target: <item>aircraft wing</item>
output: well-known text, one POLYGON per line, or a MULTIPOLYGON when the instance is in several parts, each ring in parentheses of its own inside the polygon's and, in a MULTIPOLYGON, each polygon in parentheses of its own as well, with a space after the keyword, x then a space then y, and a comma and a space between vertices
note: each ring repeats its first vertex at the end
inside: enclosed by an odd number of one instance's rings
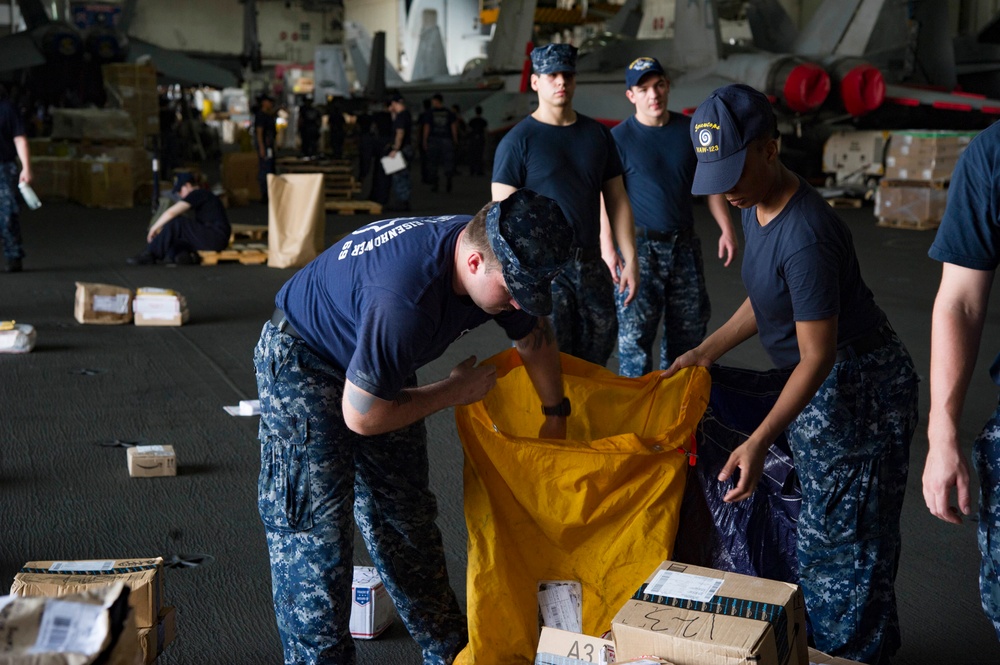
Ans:
POLYGON ((35 44, 29 33, 25 31, 0 38, 0 72, 24 69, 44 64, 46 60, 35 44))
POLYGON ((218 88, 236 87, 238 83, 237 77, 228 70, 194 58, 174 50, 168 49, 134 38, 130 38, 128 57, 128 62, 136 62, 141 58, 148 56, 159 73, 168 80, 191 85, 203 84, 218 88))
POLYGON ((948 92, 925 88, 895 84, 886 84, 886 103, 892 103, 904 106, 927 106, 942 110, 965 111, 977 111, 988 114, 1000 115, 1000 100, 989 98, 985 96, 971 93, 948 92))

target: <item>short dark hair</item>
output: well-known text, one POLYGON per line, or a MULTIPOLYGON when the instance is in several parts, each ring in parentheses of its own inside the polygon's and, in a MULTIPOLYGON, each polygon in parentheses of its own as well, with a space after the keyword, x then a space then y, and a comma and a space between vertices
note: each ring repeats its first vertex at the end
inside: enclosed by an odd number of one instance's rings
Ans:
POLYGON ((443 102, 443 97, 441 93, 435 93, 432 97, 432 99, 441 102, 443 102))
POLYGON ((487 270, 501 269, 500 261, 493 250, 488 238, 486 228, 486 220, 487 214, 495 202, 492 201, 479 210, 466 226, 462 244, 467 244, 469 247, 482 253, 486 263, 487 270))

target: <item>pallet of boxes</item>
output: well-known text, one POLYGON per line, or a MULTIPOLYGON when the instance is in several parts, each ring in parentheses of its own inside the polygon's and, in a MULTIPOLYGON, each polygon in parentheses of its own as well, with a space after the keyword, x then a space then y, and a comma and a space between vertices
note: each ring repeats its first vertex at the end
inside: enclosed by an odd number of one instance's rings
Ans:
POLYGON ((875 211, 879 226, 920 230, 936 229, 942 219, 947 200, 947 188, 959 157, 976 133, 956 131, 894 131, 891 136, 885 159, 885 174, 877 189, 875 211))
POLYGON ((16 575, 10 588, 10 595, 16 597, 33 597, 60 598, 107 588, 120 583, 129 588, 128 603, 132 617, 127 624, 134 627, 144 663, 151 664, 176 637, 176 608, 164 605, 164 570, 162 557, 143 558, 67 561, 33 561, 25 563, 16 575))

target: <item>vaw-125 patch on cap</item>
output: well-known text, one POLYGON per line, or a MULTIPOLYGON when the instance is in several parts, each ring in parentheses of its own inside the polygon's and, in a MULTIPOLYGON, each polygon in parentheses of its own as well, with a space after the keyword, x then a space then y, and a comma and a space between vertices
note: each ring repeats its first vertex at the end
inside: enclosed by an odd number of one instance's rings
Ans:
POLYGON ((752 87, 742 84, 733 84, 716 90, 696 109, 691 122, 691 136, 698 163, 692 186, 692 195, 707 195, 725 193, 734 187, 741 177, 745 161, 747 145, 758 138, 778 136, 775 116, 770 102, 766 96, 752 87))
POLYGON ((551 281, 575 255, 575 232, 556 201, 528 189, 519 189, 502 201, 493 203, 487 212, 486 229, 490 245, 500 262, 506 285, 513 298, 524 311, 535 316, 548 315, 552 310, 551 281))
POLYGON ((626 74, 626 88, 629 89, 639 84, 642 78, 649 74, 658 74, 663 75, 666 79, 666 74, 660 63, 655 58, 649 57, 641 57, 636 59, 627 67, 626 74))
POLYGON ((569 44, 554 43, 541 47, 536 47, 530 53, 534 74, 552 74, 562 72, 576 73, 577 48, 569 44))

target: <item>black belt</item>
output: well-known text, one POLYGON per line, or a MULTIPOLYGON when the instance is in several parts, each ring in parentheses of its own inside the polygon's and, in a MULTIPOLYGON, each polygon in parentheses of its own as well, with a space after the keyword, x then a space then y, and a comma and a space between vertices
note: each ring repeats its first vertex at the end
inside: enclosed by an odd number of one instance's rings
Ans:
POLYGON ((601 258, 601 249, 599 245, 598 246, 588 247, 577 247, 578 252, 575 258, 578 261, 589 261, 599 259, 601 258))
POLYGON ((652 241, 672 241, 679 238, 689 237, 694 231, 690 228, 683 229, 673 232, 665 233, 639 226, 636 226, 636 235, 640 237, 644 237, 652 241))
POLYGON ((302 339, 301 335, 297 332, 287 319, 283 311, 276 308, 271 318, 271 322, 279 331, 297 339, 302 339))
POLYGON ((877 328, 853 340, 842 348, 838 348, 836 355, 836 362, 841 362, 865 355, 874 351, 886 345, 891 339, 894 331, 887 321, 877 328))

